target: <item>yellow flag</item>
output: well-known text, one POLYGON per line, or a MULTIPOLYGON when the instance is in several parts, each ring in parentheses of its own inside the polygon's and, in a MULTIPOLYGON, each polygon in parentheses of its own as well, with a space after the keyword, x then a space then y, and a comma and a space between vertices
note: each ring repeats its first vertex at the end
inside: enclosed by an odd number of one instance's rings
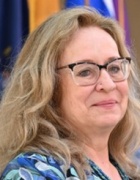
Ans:
POLYGON ((54 13, 59 11, 60 9, 60 0, 28 0, 29 7, 29 11, 30 17, 29 16, 30 26, 30 32, 32 31, 41 23, 48 17, 54 13))

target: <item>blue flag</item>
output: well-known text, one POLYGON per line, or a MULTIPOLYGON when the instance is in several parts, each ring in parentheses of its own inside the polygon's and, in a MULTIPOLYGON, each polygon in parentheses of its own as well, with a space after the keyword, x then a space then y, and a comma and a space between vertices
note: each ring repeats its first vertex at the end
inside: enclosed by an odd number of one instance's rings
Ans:
POLYGON ((99 11, 102 15, 107 17, 111 17, 111 14, 106 4, 106 1, 102 0, 90 0, 89 3, 89 5, 93 7, 99 11))
MULTIPOLYGON (((0 85, 1 86, 2 81, 4 81, 5 75, 5 73, 3 77, 3 73, 6 69, 7 73, 13 66, 16 58, 29 32, 29 22, 28 9, 28 5, 26 0, 0 0, 0 85)), ((1 91, 1 87, 0 87, 0 91, 1 91)))
POLYGON ((85 0, 66 0, 65 3, 65 7, 68 8, 74 7, 77 6, 83 6, 85 4, 85 0))
POLYGON ((86 0, 88 1, 84 0, 66 0, 65 5, 66 8, 72 8, 78 6, 82 6, 87 5, 95 8, 98 12, 104 16, 111 17, 113 17, 113 19, 115 15, 113 11, 113 1, 111 0, 107 1, 109 0, 86 0))
POLYGON ((0 57, 1 61, 0 68, 1 71, 6 67, 13 64, 13 60, 14 61, 22 46, 24 40, 28 34, 29 30, 28 27, 28 8, 26 0, 0 0, 0 57))

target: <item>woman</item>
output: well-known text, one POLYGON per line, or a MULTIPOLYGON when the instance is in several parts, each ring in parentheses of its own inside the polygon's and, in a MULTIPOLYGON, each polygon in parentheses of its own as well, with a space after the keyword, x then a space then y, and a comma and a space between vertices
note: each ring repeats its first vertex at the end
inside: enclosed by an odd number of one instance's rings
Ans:
POLYGON ((111 179, 116 180, 140 179, 139 169, 133 161, 133 153, 139 146, 140 121, 139 118, 140 108, 137 94, 136 79, 134 65, 126 46, 122 30, 116 22, 110 19, 103 17, 93 10, 86 8, 75 8, 61 11, 47 20, 31 34, 22 50, 14 68, 10 82, 6 90, 1 104, 0 115, 0 153, 1 179, 49 179, 53 180, 72 179, 103 179, 107 180, 111 179))

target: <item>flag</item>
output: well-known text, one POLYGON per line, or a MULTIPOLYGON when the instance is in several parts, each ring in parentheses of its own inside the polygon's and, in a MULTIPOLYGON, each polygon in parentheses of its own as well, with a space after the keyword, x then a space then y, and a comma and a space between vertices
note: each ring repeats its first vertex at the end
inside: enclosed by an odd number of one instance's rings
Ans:
POLYGON ((93 0, 89 0, 89 6, 91 6, 98 10, 99 12, 100 13, 104 16, 108 17, 115 18, 115 14, 113 1, 111 0, 95 0, 97 1, 93 0))
POLYGON ((115 10, 116 14, 116 18, 118 21, 121 27, 125 30, 126 44, 129 46, 131 46, 130 33, 130 29, 129 25, 128 16, 126 5, 126 2, 123 0, 119 1, 121 0, 113 0, 115 10))
POLYGON ((31 32, 40 24, 47 18, 54 13, 58 12, 60 9, 60 0, 28 0, 29 6, 29 11, 30 27, 30 32, 31 32))
POLYGON ((11 61, 14 61, 21 48, 24 41, 24 40, 28 34, 28 8, 26 0, 0 0, 0 48, 1 70, 3 70, 3 68, 9 65, 11 65, 14 63, 11 61))
POLYGON ((66 8, 70 8, 78 6, 82 6, 85 5, 85 0, 66 0, 65 2, 65 6, 66 8))
POLYGON ((66 8, 70 8, 78 6, 86 6, 84 5, 94 7, 98 12, 104 16, 115 18, 115 14, 113 1, 111 0, 66 0, 65 6, 66 8))
POLYGON ((13 66, 16 58, 27 36, 29 31, 28 26, 29 28, 28 19, 28 5, 26 0, 0 0, 0 81, 3 81, 5 77, 5 74, 3 77, 3 73, 6 69, 7 73, 13 66))

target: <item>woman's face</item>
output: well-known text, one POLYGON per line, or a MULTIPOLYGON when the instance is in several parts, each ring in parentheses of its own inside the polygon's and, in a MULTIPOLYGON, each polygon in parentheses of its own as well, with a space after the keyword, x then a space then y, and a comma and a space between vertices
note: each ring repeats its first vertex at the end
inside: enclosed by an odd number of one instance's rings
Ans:
MULTIPOLYGON (((95 84, 87 86, 80 86, 75 83, 72 77, 71 71, 68 67, 63 69, 59 70, 61 80, 62 92, 62 98, 60 106, 63 115, 66 121, 71 121, 78 128, 82 130, 87 133, 92 132, 90 131, 96 132, 108 130, 111 131, 116 125, 123 117, 126 111, 128 100, 128 84, 127 80, 119 82, 113 82, 108 72, 104 69, 101 70, 99 78, 95 84)), ((102 65, 106 64, 111 59, 120 57, 116 43, 113 39, 108 33, 101 29, 97 27, 90 27, 86 28, 82 28, 75 33, 71 41, 67 45, 61 58, 59 66, 64 66, 72 63, 79 62, 86 60, 102 65)))

